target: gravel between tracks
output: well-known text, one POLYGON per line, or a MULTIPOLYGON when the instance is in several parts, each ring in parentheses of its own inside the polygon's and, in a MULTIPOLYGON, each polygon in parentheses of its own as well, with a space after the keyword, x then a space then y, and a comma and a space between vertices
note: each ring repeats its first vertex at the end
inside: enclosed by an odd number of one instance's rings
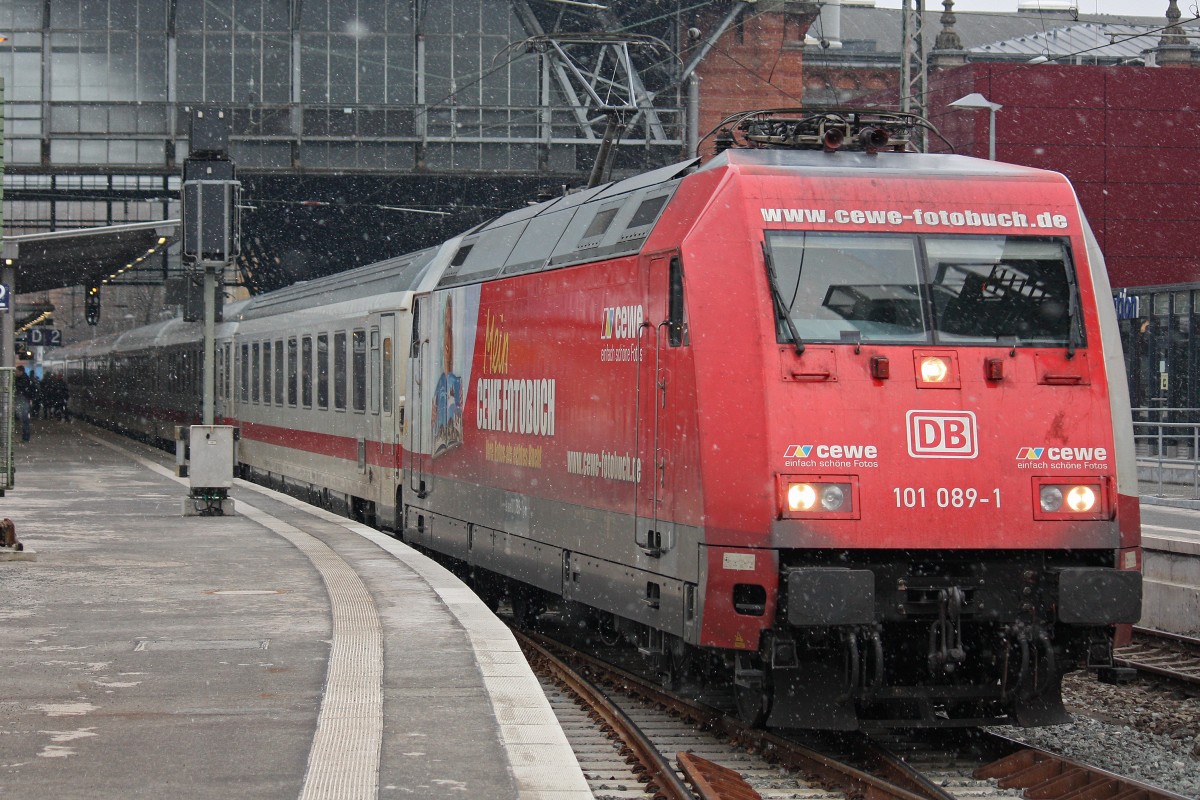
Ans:
POLYGON ((1141 679, 1124 686, 1102 685, 1090 674, 1072 673, 1064 682, 1064 701, 1076 720, 1071 724, 1035 729, 997 729, 999 733, 1031 743, 1060 754, 1192 798, 1200 798, 1200 692, 1186 692, 1169 688, 1160 683, 1141 679))

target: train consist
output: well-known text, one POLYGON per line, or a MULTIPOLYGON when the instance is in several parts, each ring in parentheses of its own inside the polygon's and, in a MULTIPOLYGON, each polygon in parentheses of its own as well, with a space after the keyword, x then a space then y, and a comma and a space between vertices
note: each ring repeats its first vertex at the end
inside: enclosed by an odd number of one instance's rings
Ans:
MULTIPOLYGON (((850 729, 875 722, 937 726, 993 721, 1033 726, 1066 720, 1059 689, 1065 672, 1086 667, 1111 677, 1113 632, 1140 614, 1139 515, 1125 379, 1105 266, 1070 185, 1059 174, 956 156, 908 152, 909 117, 825 112, 757 113, 731 120, 719 154, 520 208, 434 248, 232 304, 218 327, 218 416, 241 430, 238 460, 242 473, 374 523, 455 564, 485 598, 511 597, 516 616, 527 621, 551 603, 586 613, 602 637, 631 638, 672 677, 692 671, 726 676, 744 717, 770 726, 850 729)), ((170 439, 173 426, 198 419, 200 326, 174 320, 65 351, 73 412, 145 436, 170 439)))

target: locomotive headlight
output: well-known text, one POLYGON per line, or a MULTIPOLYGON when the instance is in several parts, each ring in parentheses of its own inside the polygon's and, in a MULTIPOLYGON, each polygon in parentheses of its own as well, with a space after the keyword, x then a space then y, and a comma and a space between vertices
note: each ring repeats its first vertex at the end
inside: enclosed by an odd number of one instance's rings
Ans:
POLYGON ((1085 478, 1071 483, 1070 479, 1038 478, 1035 481, 1035 499, 1034 516, 1038 519, 1052 520, 1105 519, 1110 515, 1105 499, 1105 479, 1091 481, 1085 478))
POLYGON ((821 488, 820 499, 822 508, 828 511, 839 511, 843 506, 845 499, 845 491, 839 485, 828 485, 821 488))
POLYGON ((921 380, 928 383, 940 383, 946 380, 950 370, 947 362, 942 358, 935 356, 929 356, 922 359, 920 365, 921 380))
POLYGON ((788 485, 787 494, 787 504, 790 511, 810 511, 817 503, 817 491, 811 484, 803 483, 794 483, 788 485))
POLYGON ((1063 493, 1060 487, 1054 486, 1043 486, 1040 493, 1040 501, 1042 510, 1051 513, 1057 512, 1062 508, 1063 502, 1063 493))
POLYGON ((848 476, 839 476, 834 478, 799 476, 780 476, 779 487, 780 512, 784 516, 812 518, 858 519, 854 498, 855 478, 848 476))
POLYGON ((1068 492, 1066 498, 1067 506, 1073 511, 1079 513, 1083 513, 1091 511, 1096 505, 1097 497, 1096 493, 1091 487, 1085 486, 1074 486, 1068 492))

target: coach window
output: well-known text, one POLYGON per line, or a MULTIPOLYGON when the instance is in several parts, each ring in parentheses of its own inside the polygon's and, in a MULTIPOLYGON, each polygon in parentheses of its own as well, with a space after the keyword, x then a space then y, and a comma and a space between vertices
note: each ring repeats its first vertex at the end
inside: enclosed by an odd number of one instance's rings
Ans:
POLYGON ((226 366, 224 377, 226 382, 224 395, 227 400, 232 400, 232 381, 233 373, 232 350, 231 344, 227 343, 224 346, 224 362, 226 366))
POLYGON ((311 408, 313 399, 312 386, 312 361, 313 357, 312 336, 304 336, 301 342, 301 356, 300 373, 302 401, 305 408, 311 408))
POLYGON ((263 403, 270 406, 271 400, 272 360, 271 345, 268 341, 263 348, 263 378, 264 382, 263 393, 263 403))
POLYGON ((274 371, 274 392, 275 404, 282 406, 284 402, 284 371, 283 342, 280 340, 274 343, 275 362, 274 371))
POLYGON ((379 414, 379 391, 380 369, 380 342, 378 329, 371 329, 369 338, 370 344, 369 379, 370 411, 374 414, 379 414))
POLYGON ((382 407, 384 415, 391 415, 392 411, 393 385, 393 340, 390 336, 383 339, 382 352, 382 407))
POLYGON ((244 343, 241 347, 240 372, 240 398, 242 403, 247 403, 249 400, 249 366, 250 362, 249 355, 249 345, 244 343))
POLYGON ((328 408, 329 359, 329 351, 328 334, 322 333, 317 336, 317 369, 316 373, 317 387, 317 408, 322 409, 328 408))
POLYGON ((288 393, 288 405, 293 406, 297 405, 298 358, 298 352, 297 341, 294 337, 289 339, 287 344, 288 350, 288 375, 287 379, 288 393))
POLYGON ((360 412, 366 411, 366 332, 360 329, 352 332, 353 357, 352 368, 353 390, 353 410, 360 412))
POLYGON ((333 380, 334 406, 335 410, 345 410, 347 389, 346 336, 345 332, 335 332, 333 342, 333 380))
POLYGON ((251 399, 253 403, 260 403, 261 372, 260 349, 260 343, 256 342, 252 346, 252 394, 251 399))

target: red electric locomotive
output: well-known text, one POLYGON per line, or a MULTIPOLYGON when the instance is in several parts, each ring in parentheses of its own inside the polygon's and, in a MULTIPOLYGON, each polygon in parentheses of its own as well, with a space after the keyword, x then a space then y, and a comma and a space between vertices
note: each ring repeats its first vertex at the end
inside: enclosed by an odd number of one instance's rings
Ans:
MULTIPOLYGON (((1063 673, 1087 666, 1111 678, 1113 631, 1141 615, 1139 521, 1129 406, 1114 312, 1103 260, 1068 182, 1059 174, 961 157, 904 152, 914 119, 900 115, 809 111, 749 114, 730 122, 721 153, 700 167, 695 160, 514 211, 431 250, 266 295, 229 308, 218 332, 218 415, 243 428, 238 457, 244 473, 396 530, 405 540, 453 560, 486 598, 509 594, 518 617, 528 619, 551 601, 587 611, 607 634, 631 637, 671 676, 691 667, 726 674, 744 717, 770 726, 850 729, 872 721, 936 726, 997 720, 1030 726, 1065 720, 1060 690, 1063 673)), ((155 420, 194 415, 197 390, 161 393, 183 379, 168 363, 197 364, 200 325, 181 324, 63 355, 80 384, 71 394, 76 410, 153 436, 155 420), (175 362, 151 356, 166 346, 175 362)))
POLYGON ((819 113, 745 115, 732 126, 725 151, 696 170, 690 163, 515 212, 463 237, 436 289, 415 299, 401 524, 406 539, 470 565, 484 591, 519 581, 518 611, 526 613, 551 596, 597 610, 672 668, 708 652, 725 657, 743 715, 771 726, 849 729, 872 719, 931 725, 1000 720, 1029 725, 1062 722, 1061 677, 1082 666, 1110 670, 1114 624, 1135 622, 1140 614, 1139 525, 1127 392, 1105 266, 1069 183, 1059 174, 961 157, 904 152, 907 118, 819 113))

